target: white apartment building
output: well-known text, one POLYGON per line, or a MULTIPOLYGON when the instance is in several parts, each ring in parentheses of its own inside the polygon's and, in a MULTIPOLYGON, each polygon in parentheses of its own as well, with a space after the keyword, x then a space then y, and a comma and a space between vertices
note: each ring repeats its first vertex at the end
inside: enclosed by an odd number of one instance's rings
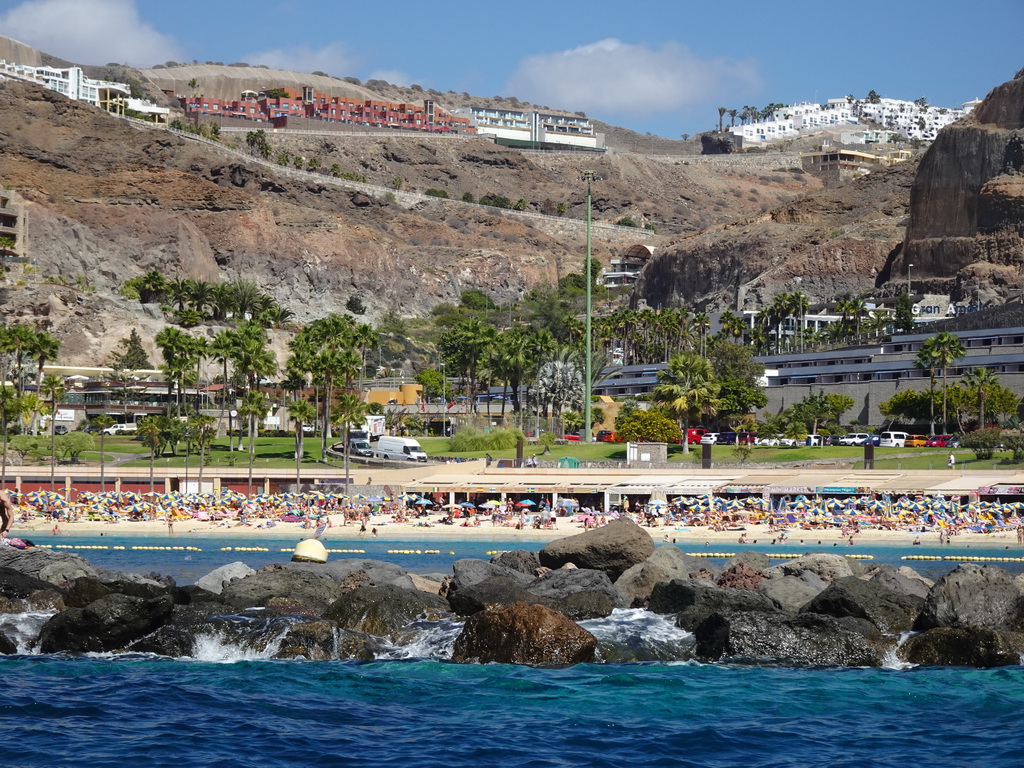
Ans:
POLYGON ((158 123, 166 123, 170 112, 169 108, 157 106, 145 100, 132 98, 128 84, 99 80, 87 77, 80 67, 61 69, 46 66, 34 67, 0 60, 0 78, 7 77, 37 83, 77 101, 83 101, 115 114, 124 114, 126 108, 153 117, 158 123))
MULTIPOLYGON (((768 119, 729 128, 736 144, 741 147, 774 142, 797 137, 832 127, 873 122, 890 132, 906 139, 933 140, 941 128, 964 116, 979 102, 975 100, 966 103, 959 109, 918 105, 914 102, 882 98, 876 103, 846 98, 831 99, 823 105, 804 102, 793 104, 776 111, 768 119)), ((852 140, 841 139, 845 143, 878 143, 882 138, 882 132, 864 131, 864 138, 856 137, 856 130, 842 133, 852 140)))
POLYGON ((476 129, 478 135, 491 135, 499 143, 515 146, 525 146, 543 144, 563 145, 588 149, 596 149, 601 145, 592 125, 587 118, 550 112, 515 110, 471 106, 457 109, 452 112, 457 116, 469 118, 476 129))

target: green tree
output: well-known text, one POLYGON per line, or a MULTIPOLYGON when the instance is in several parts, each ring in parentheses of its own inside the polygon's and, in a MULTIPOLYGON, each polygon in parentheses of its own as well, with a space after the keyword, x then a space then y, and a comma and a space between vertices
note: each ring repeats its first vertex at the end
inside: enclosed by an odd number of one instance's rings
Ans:
POLYGON ((129 335, 118 342, 119 351, 111 353, 111 366, 119 370, 131 371, 152 369, 152 365, 143 347, 141 338, 136 328, 132 328, 129 335))
POLYGON ((3 450, 0 456, 0 488, 6 488, 6 472, 10 422, 17 422, 21 414, 22 402, 14 388, 3 383, 4 379, 0 377, 0 428, 2 428, 3 450))
POLYGON ((990 393, 999 383, 998 378, 991 369, 976 367, 963 377, 963 384, 976 395, 978 404, 979 428, 984 429, 986 425, 986 415, 985 410, 986 400, 990 393))
POLYGON ((50 487, 51 494, 55 489, 55 468, 57 456, 55 442, 56 433, 55 432, 57 408, 57 403, 62 400, 67 392, 67 388, 64 382, 60 377, 48 374, 42 382, 39 392, 50 402, 50 425, 51 446, 50 487))
POLYGON ((367 403, 361 401, 356 394, 346 392, 340 396, 334 414, 336 420, 343 428, 343 449, 346 490, 350 487, 350 473, 349 442, 351 427, 364 423, 367 412, 367 403))
POLYGON ((663 403, 668 411, 680 422, 684 455, 689 452, 687 436, 691 419, 698 418, 702 415, 714 416, 721 404, 718 385, 714 378, 712 366, 703 356, 693 352, 677 353, 670 359, 666 368, 658 372, 658 383, 654 391, 655 402, 663 403))
POLYGON ((365 305, 359 296, 353 295, 348 298, 346 305, 346 309, 353 314, 358 315, 364 315, 366 311, 365 305))
POLYGON ((679 424, 659 409, 635 411, 620 420, 616 420, 616 433, 618 437, 627 442, 656 442, 673 443, 680 440, 680 429, 679 424))
POLYGON ((73 431, 64 435, 58 436, 56 440, 56 449, 59 454, 70 460, 72 464, 77 464, 81 453, 95 449, 95 442, 92 436, 83 432, 73 431))
POLYGON ((447 381, 440 372, 434 369, 427 369, 416 375, 416 380, 422 387, 423 398, 427 401, 431 401, 441 397, 445 402, 449 401, 451 394, 451 389, 447 381))
POLYGON ((314 424, 316 417, 316 410, 314 405, 305 399, 298 399, 288 405, 288 410, 294 424, 295 442, 296 486, 301 485, 301 463, 304 456, 304 426, 314 424))
POLYGON ((105 466, 106 462, 105 447, 105 434, 104 430, 116 423, 112 416, 106 414, 102 414, 95 417, 91 420, 91 424, 99 430, 100 445, 99 449, 100 457, 100 473, 101 493, 106 492, 105 483, 105 466))
POLYGON ((164 439, 164 424, 166 417, 154 415, 144 417, 138 421, 137 430, 142 439, 143 444, 150 448, 149 474, 150 482, 150 492, 155 493, 155 459, 158 451, 162 448, 164 439))
POLYGON ((264 392, 252 388, 246 394, 241 405, 238 410, 240 416, 245 418, 249 426, 248 453, 248 479, 247 492, 251 497, 253 488, 253 470, 255 454, 255 443, 260 423, 266 416, 270 409, 270 404, 264 392))
POLYGON ((916 325, 913 313, 913 303, 908 292, 902 292, 898 298, 895 309, 894 322, 894 327, 897 332, 904 333, 912 333, 916 325))
POLYGON ((943 430, 948 429, 947 397, 948 381, 948 370, 955 362, 963 357, 966 353, 964 348, 958 337, 948 332, 942 332, 926 340, 919 353, 919 357, 923 355, 931 359, 942 373, 943 411, 943 430))

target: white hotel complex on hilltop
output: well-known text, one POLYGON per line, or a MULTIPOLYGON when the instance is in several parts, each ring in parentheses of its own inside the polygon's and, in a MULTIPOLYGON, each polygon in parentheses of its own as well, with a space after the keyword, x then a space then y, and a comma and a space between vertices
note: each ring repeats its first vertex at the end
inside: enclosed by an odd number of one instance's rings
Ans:
POLYGON ((933 140, 941 128, 966 115, 980 102, 976 100, 969 101, 958 109, 920 105, 916 102, 882 98, 875 102, 842 98, 829 100, 827 104, 799 103, 780 108, 765 120, 728 128, 738 146, 752 146, 795 138, 826 129, 872 123, 881 126, 881 131, 865 129, 845 131, 842 135, 842 144, 864 144, 885 143, 897 135, 905 140, 933 140))
POLYGON ((123 115, 129 110, 146 116, 158 123, 167 124, 170 108, 157 106, 147 101, 131 97, 131 88, 127 84, 93 79, 86 76, 80 66, 61 69, 43 66, 35 67, 0 60, 0 79, 16 79, 41 84, 74 100, 86 102, 112 113, 123 115))
POLYGON ((595 133, 593 126, 587 118, 550 112, 504 109, 472 106, 455 109, 452 114, 470 119, 478 135, 489 135, 494 137, 496 143, 523 148, 559 145, 590 150, 602 149, 601 136, 595 133))

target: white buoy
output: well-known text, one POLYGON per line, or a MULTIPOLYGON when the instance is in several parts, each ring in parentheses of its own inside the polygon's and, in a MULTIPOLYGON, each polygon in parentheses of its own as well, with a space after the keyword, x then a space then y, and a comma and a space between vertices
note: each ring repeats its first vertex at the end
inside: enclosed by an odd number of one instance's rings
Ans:
POLYGON ((295 548, 292 558, 292 562, 303 562, 326 563, 328 559, 328 553, 324 545, 319 541, 315 539, 306 539, 298 543, 295 548))

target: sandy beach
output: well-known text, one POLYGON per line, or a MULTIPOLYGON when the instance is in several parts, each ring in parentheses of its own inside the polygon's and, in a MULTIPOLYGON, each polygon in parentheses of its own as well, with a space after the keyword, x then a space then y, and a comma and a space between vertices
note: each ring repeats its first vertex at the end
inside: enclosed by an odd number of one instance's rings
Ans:
MULTIPOLYGON (((293 538, 299 540, 312 537, 314 531, 297 523, 278 523, 272 528, 261 527, 265 521, 257 520, 252 525, 220 524, 177 519, 170 534, 164 521, 123 521, 115 523, 91 521, 59 522, 60 535, 53 535, 54 524, 40 517, 27 522, 16 522, 11 535, 26 537, 41 545, 53 544, 68 537, 108 537, 112 539, 142 537, 190 538, 237 537, 249 540, 293 538)), ((917 538, 925 546, 938 545, 938 532, 930 531, 864 529, 856 535, 852 546, 839 528, 803 530, 794 526, 787 530, 784 542, 780 540, 780 531, 771 531, 765 524, 748 524, 743 531, 716 531, 710 528, 673 527, 644 527, 656 542, 671 542, 692 547, 729 544, 731 549, 742 548, 739 538, 745 532, 748 544, 764 545, 774 543, 811 548, 819 546, 832 548, 834 543, 854 551, 858 545, 911 546, 917 538)), ((341 515, 332 515, 332 525, 322 537, 325 542, 347 542, 373 539, 372 529, 377 528, 377 539, 403 541, 478 540, 507 542, 511 548, 517 542, 544 542, 585 532, 583 526, 570 518, 559 518, 557 528, 516 530, 513 526, 493 526, 488 519, 477 526, 439 525, 435 516, 429 517, 429 526, 413 522, 393 523, 387 515, 372 518, 365 532, 360 532, 360 524, 340 525, 341 515)), ((990 534, 965 533, 953 538, 952 546, 1008 546, 1014 550, 1024 550, 1012 532, 1004 531, 990 534)))

